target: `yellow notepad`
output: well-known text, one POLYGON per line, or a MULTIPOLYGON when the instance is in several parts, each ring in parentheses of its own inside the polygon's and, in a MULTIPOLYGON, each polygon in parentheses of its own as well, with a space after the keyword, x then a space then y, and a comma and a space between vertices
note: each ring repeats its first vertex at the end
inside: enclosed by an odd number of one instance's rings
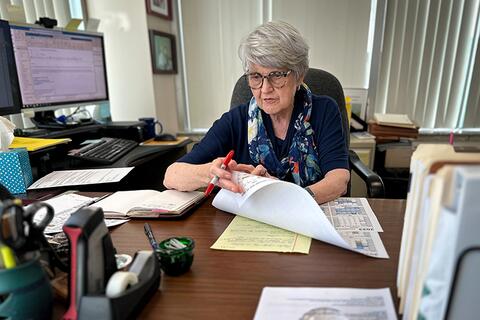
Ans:
POLYGON ((311 238, 266 224, 240 216, 236 216, 223 233, 211 247, 213 249, 223 250, 250 251, 285 252, 292 252, 308 254, 310 249, 311 242, 311 238))
POLYGON ((14 137, 14 139, 9 147, 10 149, 17 148, 25 148, 29 151, 34 151, 60 144, 71 142, 71 138, 52 139, 36 138, 14 137))

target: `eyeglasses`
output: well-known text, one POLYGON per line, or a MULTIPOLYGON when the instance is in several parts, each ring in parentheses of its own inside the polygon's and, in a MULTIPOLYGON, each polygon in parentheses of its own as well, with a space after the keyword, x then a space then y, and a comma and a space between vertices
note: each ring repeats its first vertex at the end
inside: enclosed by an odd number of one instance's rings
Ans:
POLYGON ((265 78, 267 78, 270 84, 275 88, 279 89, 283 87, 286 83, 287 79, 286 78, 293 70, 289 70, 287 71, 274 71, 269 73, 268 75, 264 76, 257 72, 253 73, 246 73, 245 76, 247 80, 249 87, 253 89, 258 89, 262 87, 265 78))

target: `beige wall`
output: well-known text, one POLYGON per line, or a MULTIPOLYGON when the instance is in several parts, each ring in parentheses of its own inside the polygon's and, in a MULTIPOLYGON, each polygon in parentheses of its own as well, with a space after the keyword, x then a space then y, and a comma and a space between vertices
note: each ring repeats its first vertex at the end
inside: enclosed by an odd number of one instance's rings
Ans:
POLYGON ((188 110, 190 118, 190 130, 208 129, 216 119, 229 109, 232 91, 236 82, 244 71, 237 53, 238 47, 242 39, 261 23, 270 20, 282 20, 292 24, 302 33, 310 47, 310 66, 326 70, 336 75, 344 87, 355 88, 367 88, 368 82, 370 57, 368 50, 369 21, 371 8, 370 4, 371 0, 277 0, 273 1, 257 0, 181 0, 185 53, 186 80, 188 88, 188 110))
POLYGON ((232 92, 235 84, 238 79, 244 72, 237 52, 241 39, 262 22, 261 9, 261 1, 257 0, 228 1, 222 0, 181 0, 182 10, 185 53, 185 65, 188 90, 188 106, 191 123, 191 129, 201 129, 210 128, 213 122, 229 109, 232 92))
POLYGON ((100 19, 99 31, 104 33, 105 40, 106 60, 110 99, 110 108, 113 121, 133 121, 141 117, 151 116, 160 119, 166 132, 178 132, 175 81, 176 75, 154 75, 152 71, 148 29, 153 29, 165 32, 171 33, 173 21, 162 19, 158 17, 146 15, 145 1, 134 0, 88 0, 87 5, 90 18, 100 19))
MULTIPOLYGON (((177 74, 152 74, 153 78, 153 89, 154 93, 156 117, 162 122, 165 132, 174 133, 179 131, 178 125, 176 89, 176 77, 180 76, 177 74)), ((173 21, 160 18, 155 16, 147 15, 147 28, 172 34, 172 27, 177 18, 174 13, 173 21)), ((177 56, 177 70, 179 70, 179 58, 178 54, 179 50, 179 41, 177 35, 175 37, 177 56)))

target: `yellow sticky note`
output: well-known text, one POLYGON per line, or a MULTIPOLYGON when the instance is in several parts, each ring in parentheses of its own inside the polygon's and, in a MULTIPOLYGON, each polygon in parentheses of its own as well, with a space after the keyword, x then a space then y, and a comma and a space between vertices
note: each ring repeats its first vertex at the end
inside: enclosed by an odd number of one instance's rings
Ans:
POLYGON ((74 18, 75 19, 71 19, 69 23, 65 26, 65 29, 71 31, 75 31, 79 28, 78 27, 82 21, 82 19, 78 19, 74 18))
POLYGON ((310 249, 311 242, 311 238, 292 232, 269 225, 253 220, 239 216, 235 217, 223 233, 211 247, 211 249, 242 251, 255 251, 278 252, 292 252, 308 254, 310 249))

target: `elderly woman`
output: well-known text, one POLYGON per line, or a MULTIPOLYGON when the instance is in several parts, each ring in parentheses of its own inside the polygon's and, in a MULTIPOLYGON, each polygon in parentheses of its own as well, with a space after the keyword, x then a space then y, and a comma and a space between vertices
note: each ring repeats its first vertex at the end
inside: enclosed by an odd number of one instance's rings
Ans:
POLYGON ((213 176, 219 176, 217 185, 235 192, 242 192, 241 188, 230 179, 234 170, 290 181, 306 188, 319 204, 337 198, 345 193, 350 176, 348 168, 348 154, 339 110, 334 100, 325 96, 315 96, 303 82, 304 77, 308 69, 308 46, 303 38, 295 28, 284 22, 269 22, 260 26, 247 36, 239 47, 239 54, 246 72, 245 78, 254 95, 248 105, 241 105, 225 113, 213 125, 201 142, 194 147, 192 151, 167 168, 164 183, 166 187, 186 191, 194 190, 208 185, 213 176), (235 156, 226 169, 220 168, 224 157, 232 148, 235 152, 235 156))

